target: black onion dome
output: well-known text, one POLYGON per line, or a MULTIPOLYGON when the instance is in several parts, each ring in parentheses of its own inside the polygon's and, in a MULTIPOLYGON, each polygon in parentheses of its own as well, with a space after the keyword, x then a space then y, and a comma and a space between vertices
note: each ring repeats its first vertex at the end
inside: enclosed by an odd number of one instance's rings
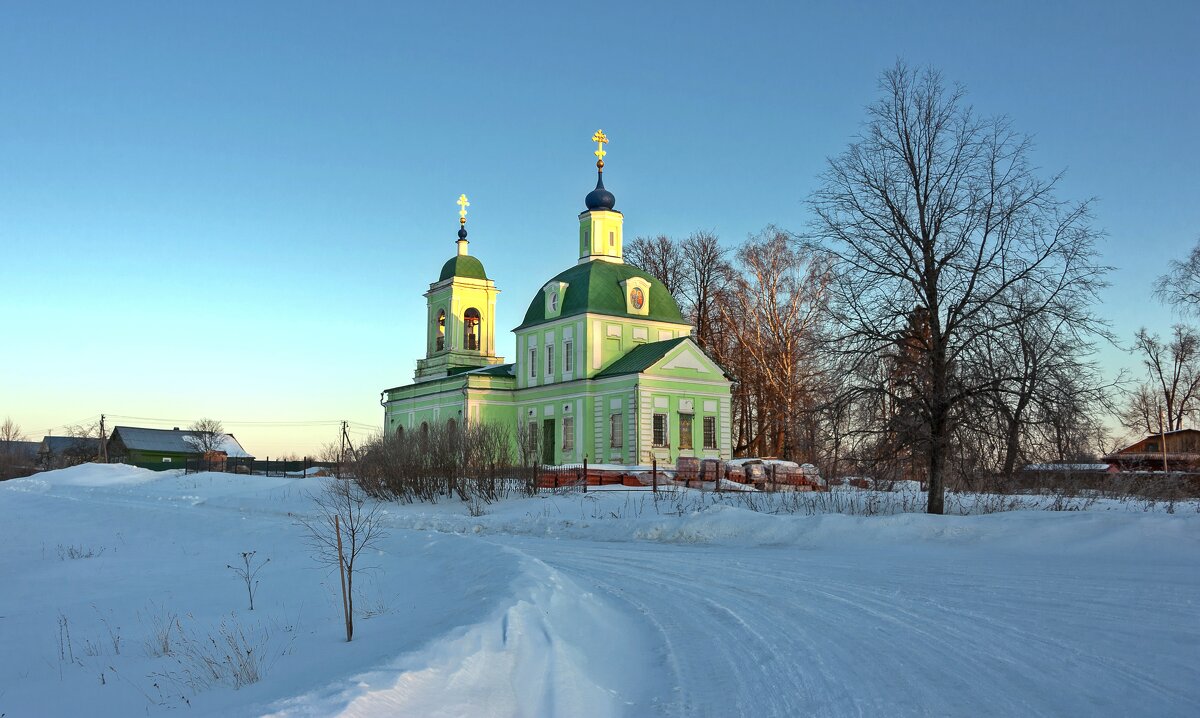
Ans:
POLYGON ((585 203, 588 210, 613 210, 615 205, 615 196, 604 187, 603 182, 602 172, 599 172, 596 188, 585 196, 585 203))

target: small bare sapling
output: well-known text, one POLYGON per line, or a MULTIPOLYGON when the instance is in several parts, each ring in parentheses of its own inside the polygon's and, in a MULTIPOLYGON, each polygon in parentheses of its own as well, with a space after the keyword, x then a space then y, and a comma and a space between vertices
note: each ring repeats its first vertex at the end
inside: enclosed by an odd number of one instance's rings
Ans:
POLYGON ((254 599, 259 583, 256 577, 261 569, 269 562, 270 558, 265 559, 255 566, 251 565, 257 551, 241 552, 243 566, 239 567, 227 564, 227 568, 231 570, 244 581, 249 597, 249 610, 254 611, 254 599))
POLYGON ((377 549, 387 533, 383 525, 384 514, 379 503, 373 500, 356 482, 348 480, 327 479, 321 493, 309 494, 315 505, 314 514, 298 516, 298 523, 307 530, 309 546, 316 561, 342 573, 343 604, 347 642, 353 638, 354 595, 354 578, 370 568, 360 562, 360 556, 365 549, 377 549))

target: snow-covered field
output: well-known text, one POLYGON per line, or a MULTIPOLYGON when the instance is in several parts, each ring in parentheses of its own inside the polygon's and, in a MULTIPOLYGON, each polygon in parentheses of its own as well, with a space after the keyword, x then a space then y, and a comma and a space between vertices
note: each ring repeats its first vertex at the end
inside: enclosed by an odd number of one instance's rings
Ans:
POLYGON ((270 715, 427 716, 759 716, 1200 715, 1200 516, 1195 505, 1155 507, 1099 501, 1078 512, 1020 511, 974 516, 773 514, 683 491, 660 495, 599 491, 504 501, 473 517, 462 502, 387 506, 388 538, 366 560, 377 568, 358 582, 355 641, 344 642, 338 577, 314 563, 295 516, 314 511, 306 492, 318 491, 322 480, 147 472, 121 465, 88 465, 0 484, 0 716, 270 715), (251 550, 263 566, 252 612, 243 581, 230 568, 251 550))

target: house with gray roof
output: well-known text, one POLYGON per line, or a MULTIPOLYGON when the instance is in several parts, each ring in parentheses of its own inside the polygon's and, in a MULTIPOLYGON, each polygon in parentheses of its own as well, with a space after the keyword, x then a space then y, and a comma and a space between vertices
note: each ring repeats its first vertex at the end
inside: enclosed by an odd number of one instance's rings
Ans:
POLYGON ((95 460, 99 454, 100 444, 100 439, 65 436, 56 436, 46 435, 38 445, 37 455, 39 467, 51 469, 70 466, 95 460))
MULTIPOLYGON (((114 429, 106 444, 109 461, 136 464, 154 464, 166 468, 182 468, 186 460, 202 457, 202 453, 198 447, 198 432, 178 429, 157 429, 119 426, 114 429)), ((253 458, 240 444, 232 434, 224 434, 218 449, 231 458, 253 458)))

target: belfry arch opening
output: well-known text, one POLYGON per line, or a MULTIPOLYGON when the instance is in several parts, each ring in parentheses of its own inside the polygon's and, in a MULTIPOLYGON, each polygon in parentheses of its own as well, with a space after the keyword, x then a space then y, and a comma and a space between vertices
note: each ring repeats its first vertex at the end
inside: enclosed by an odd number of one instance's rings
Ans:
POLYGON ((436 322, 436 351, 442 351, 445 347, 445 334, 446 314, 444 310, 439 310, 436 322))
POLYGON ((464 314, 464 326, 465 332, 464 345, 467 350, 476 350, 480 349, 481 339, 481 316, 479 311, 473 307, 466 310, 464 314))

